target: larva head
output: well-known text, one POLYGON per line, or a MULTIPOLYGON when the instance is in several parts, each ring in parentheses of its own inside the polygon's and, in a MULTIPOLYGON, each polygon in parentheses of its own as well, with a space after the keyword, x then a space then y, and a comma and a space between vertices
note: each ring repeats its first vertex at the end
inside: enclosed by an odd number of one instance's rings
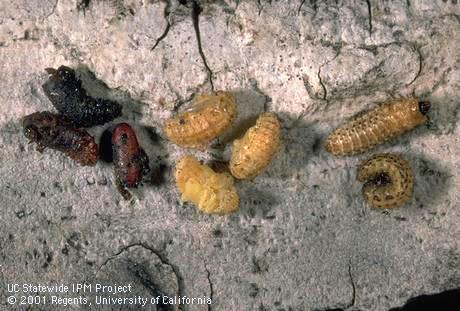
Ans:
POLYGON ((428 112, 431 106, 430 102, 426 101, 420 101, 422 102, 418 102, 418 108, 420 112, 424 115, 426 115, 428 112))
POLYGON ((398 155, 394 154, 377 154, 362 163, 358 170, 357 179, 364 183, 362 193, 369 205, 378 208, 394 208, 402 205, 407 202, 411 195, 413 187, 413 176, 408 162, 398 155))
POLYGON ((382 171, 374 176, 365 183, 367 184, 371 184, 378 187, 387 185, 391 183, 391 179, 389 175, 386 173, 382 171))
POLYGON ((395 101, 401 103, 404 105, 412 112, 419 115, 424 116, 427 114, 431 106, 429 101, 419 101, 415 98, 409 98, 407 99, 403 99, 395 101))

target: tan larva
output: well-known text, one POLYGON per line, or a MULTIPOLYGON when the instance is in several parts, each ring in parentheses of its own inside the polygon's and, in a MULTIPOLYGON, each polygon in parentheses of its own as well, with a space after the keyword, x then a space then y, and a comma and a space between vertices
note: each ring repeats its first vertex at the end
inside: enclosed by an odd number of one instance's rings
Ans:
POLYGON ((365 182, 362 191, 363 196, 372 207, 379 208, 395 208, 400 206, 407 202, 411 196, 413 191, 413 176, 412 171, 407 161, 406 161, 398 155, 390 154, 378 154, 365 161, 359 166, 357 179, 361 182, 365 182))
POLYGON ((333 131, 328 137, 325 143, 325 149, 329 152, 335 155, 349 155, 363 152, 376 145, 381 144, 418 126, 427 122, 426 114, 431 106, 428 102, 418 102, 413 98, 401 99, 382 104, 370 111, 359 114, 339 128, 333 131))
POLYGON ((215 172, 206 165, 202 165, 192 156, 185 156, 180 159, 176 165, 175 176, 176 184, 182 195, 183 202, 191 202, 197 205, 199 209, 205 213, 222 215, 231 213, 237 210, 239 206, 239 197, 233 183, 233 178, 228 174, 220 174, 215 172))
POLYGON ((253 179, 263 171, 268 165, 279 148, 280 142, 280 125, 275 113, 264 113, 256 120, 256 125, 250 128, 240 140, 234 140, 232 154, 229 167, 233 176, 239 179, 253 179))
POLYGON ((173 118, 166 120, 164 127, 164 131, 169 140, 182 147, 203 149, 211 141, 219 135, 230 126, 236 116, 236 107, 235 100, 232 94, 227 92, 219 91, 212 95, 199 95, 195 97, 193 107, 189 110, 182 113, 173 118))

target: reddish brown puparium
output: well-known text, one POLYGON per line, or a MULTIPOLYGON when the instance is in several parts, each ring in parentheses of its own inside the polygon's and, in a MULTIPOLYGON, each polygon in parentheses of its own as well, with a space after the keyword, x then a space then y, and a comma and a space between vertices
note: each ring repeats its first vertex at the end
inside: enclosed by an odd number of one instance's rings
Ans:
POLYGON ((93 137, 83 129, 75 127, 66 117, 45 111, 43 112, 36 112, 23 118, 22 121, 24 135, 32 142, 37 142, 37 151, 41 152, 45 149, 48 148, 60 151, 67 155, 81 165, 86 166, 92 166, 96 164, 98 157, 98 147, 93 137))
POLYGON ((113 160, 115 168, 115 174, 118 185, 125 188, 130 188, 137 187, 145 174, 149 173, 149 160, 146 154, 139 144, 135 132, 128 123, 120 123, 115 126, 112 133, 113 160))

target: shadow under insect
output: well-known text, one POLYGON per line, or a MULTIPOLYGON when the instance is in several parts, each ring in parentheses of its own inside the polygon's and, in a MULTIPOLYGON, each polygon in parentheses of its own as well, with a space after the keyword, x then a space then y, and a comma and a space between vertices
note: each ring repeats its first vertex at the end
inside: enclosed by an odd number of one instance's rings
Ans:
POLYGON ((168 163, 169 154, 165 144, 165 140, 158 134, 157 129, 151 126, 141 126, 141 130, 139 133, 139 139, 144 147, 144 149, 150 160, 150 173, 145 178, 144 183, 156 187, 158 187, 166 184, 168 180, 171 180, 171 167, 168 163))
POLYGON ((60 113, 73 122, 76 126, 87 127, 91 127, 97 125, 101 125, 111 121, 121 115, 122 109, 121 105, 117 102, 110 99, 97 96, 95 98, 87 92, 87 88, 83 87, 82 80, 75 70, 66 66, 60 66, 58 69, 50 68, 45 69, 49 76, 45 83, 42 86, 44 92, 53 105, 60 113))
MULTIPOLYGON (((169 173, 168 166, 166 159, 168 157, 166 148, 163 140, 154 127, 139 124, 143 115, 143 110, 146 104, 140 101, 133 99, 128 92, 109 88, 107 84, 96 77, 94 73, 85 65, 79 65, 76 69, 77 76, 82 80, 82 84, 92 96, 99 98, 103 98, 115 101, 121 104, 123 108, 123 115, 116 119, 118 122, 122 121, 129 122, 133 127, 140 147, 145 153, 146 157, 137 157, 143 162, 143 166, 149 164, 150 170, 143 170, 143 180, 139 184, 158 186, 164 184, 169 173)), ((100 134, 100 143, 99 147, 100 159, 107 163, 112 163, 114 159, 114 146, 112 140, 113 131, 116 125, 112 121, 107 128, 100 134)), ((124 191, 122 191, 125 187, 117 183, 119 189, 125 198, 129 198, 131 196, 124 191)))
MULTIPOLYGON (((311 124, 307 124, 299 116, 284 112, 276 112, 279 121, 281 125, 281 146, 266 169, 261 173, 267 176, 286 179, 294 174, 304 167, 310 157, 319 152, 322 142, 322 138, 316 131, 311 124)), ((215 158, 210 162, 224 162, 226 159, 225 154, 226 146, 233 150, 233 143, 236 139, 240 139, 250 128, 254 126, 259 116, 266 112, 268 104, 272 99, 259 91, 251 90, 236 90, 232 92, 236 99, 238 114, 231 128, 224 132, 211 146, 213 153, 210 154, 215 158)))
POLYGON ((302 120, 302 116, 295 115, 281 111, 278 115, 281 125, 281 144, 279 152, 275 156, 272 163, 268 169, 268 174, 273 177, 285 180, 290 178, 304 169, 309 161, 320 153, 322 146, 322 136, 315 124, 309 123, 302 120))
POLYGON ((451 186, 451 179, 452 175, 449 173, 448 169, 437 161, 429 159, 421 155, 410 156, 410 161, 414 176, 415 181, 414 188, 414 200, 419 208, 432 207, 447 194, 451 186))
POLYGON ((240 213, 243 217, 246 216, 250 218, 275 219, 276 213, 272 208, 280 203, 276 196, 272 192, 265 190, 253 183, 244 182, 239 184, 238 191, 240 195, 240 213))
POLYGON ((140 101, 133 99, 128 92, 120 90, 116 88, 111 88, 103 81, 97 78, 96 75, 85 65, 81 64, 76 67, 75 71, 78 78, 81 79, 82 85, 89 95, 104 100, 110 100, 119 103, 122 107, 122 111, 123 113, 120 119, 125 121, 136 122, 142 118, 143 114, 143 108, 147 105, 140 101))
POLYGON ((267 96, 256 91, 242 90, 237 89, 231 92, 235 99, 238 113, 230 128, 223 133, 217 140, 217 145, 222 145, 231 144, 236 139, 241 138, 249 128, 254 125, 259 115, 265 112, 265 104, 267 100, 267 96))

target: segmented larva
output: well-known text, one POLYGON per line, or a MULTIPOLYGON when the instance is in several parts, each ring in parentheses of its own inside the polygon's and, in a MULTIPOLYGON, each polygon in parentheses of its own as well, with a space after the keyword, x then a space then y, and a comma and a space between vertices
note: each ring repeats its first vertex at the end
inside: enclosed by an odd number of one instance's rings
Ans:
POLYGON ((222 215, 231 213, 237 210, 239 206, 239 197, 233 183, 232 177, 228 174, 223 174, 215 173, 212 169, 205 165, 201 165, 193 156, 185 156, 180 159, 176 165, 175 176, 176 184, 182 195, 183 202, 191 202, 197 205, 200 210, 206 213, 213 214, 218 214, 222 215))
POLYGON ((413 176, 412 171, 407 161, 406 161, 398 155, 390 154, 378 154, 361 163, 358 169, 357 179, 361 182, 365 182, 362 191, 363 196, 372 207, 379 208, 394 208, 400 206, 409 200, 413 191, 413 176))
POLYGON ((164 127, 164 131, 169 140, 182 147, 195 148, 202 149, 210 142, 230 126, 236 115, 236 107, 235 100, 232 94, 224 91, 219 91, 212 95, 199 95, 194 98, 195 103, 191 110, 186 111, 166 121, 164 127))
POLYGON ((279 148, 280 142, 280 125, 275 113, 264 113, 256 120, 256 125, 250 128, 241 139, 234 141, 232 154, 229 166, 231 172, 233 176, 239 179, 253 179, 263 171, 268 165, 279 148))
POLYGON ((359 114, 339 128, 333 131, 328 137, 325 143, 325 149, 329 152, 335 155, 349 155, 363 152, 376 145, 381 144, 401 134, 427 122, 426 114, 431 106, 428 102, 418 102, 413 98, 401 99, 382 104, 370 111, 359 114))

